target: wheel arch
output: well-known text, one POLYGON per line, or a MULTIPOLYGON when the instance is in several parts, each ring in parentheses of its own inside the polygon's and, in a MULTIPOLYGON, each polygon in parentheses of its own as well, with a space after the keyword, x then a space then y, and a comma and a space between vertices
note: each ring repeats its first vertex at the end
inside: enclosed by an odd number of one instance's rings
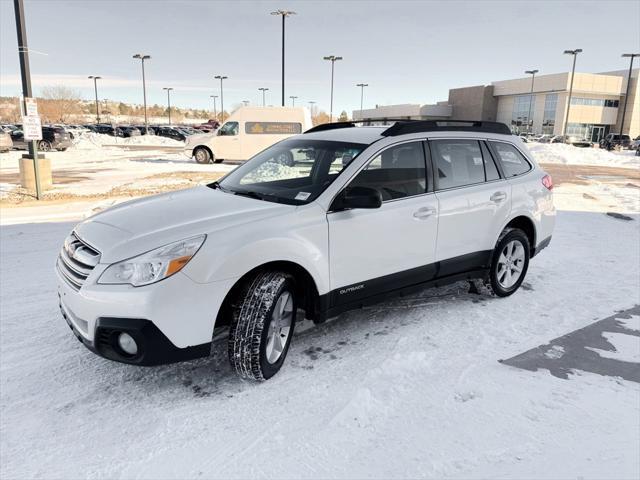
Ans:
POLYGON ((523 231, 526 235, 529 241, 531 251, 534 251, 536 246, 537 236, 536 228, 535 223, 529 216, 520 214, 512 218, 506 223, 501 232, 506 228, 517 228, 523 231))
POLYGON ((318 315, 319 305, 319 294, 315 279, 307 269, 298 263, 288 260, 279 260, 275 261, 270 261, 253 268, 241 276, 230 289, 227 293, 218 312, 215 325, 216 327, 229 325, 231 317, 233 304, 241 294, 249 282, 256 274, 269 270, 273 271, 275 270, 287 273, 294 277, 296 284, 296 293, 299 297, 299 303, 305 311, 307 318, 314 319, 318 315))

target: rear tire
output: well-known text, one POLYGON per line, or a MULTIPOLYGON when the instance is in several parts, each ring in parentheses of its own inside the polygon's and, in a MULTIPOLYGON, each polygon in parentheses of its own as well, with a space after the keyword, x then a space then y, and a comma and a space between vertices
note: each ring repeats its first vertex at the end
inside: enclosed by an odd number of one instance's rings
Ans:
POLYGON ((38 145, 38 149, 43 152, 47 152, 51 151, 51 145, 48 141, 42 140, 41 140, 38 145))
POLYGON ((297 305, 294 278, 284 272, 269 271, 257 274, 249 283, 247 287, 239 296, 238 303, 234 306, 228 342, 228 352, 230 363, 240 376, 257 380, 267 380, 278 372, 285 360, 294 330, 297 305))
POLYGON ((202 147, 196 147, 193 153, 193 155, 197 163, 204 164, 208 164, 212 162, 212 155, 210 151, 206 148, 202 147))
POLYGON ((525 278, 528 268, 530 257, 530 244, 527 236, 522 230, 514 228, 506 228, 501 234, 498 240, 492 256, 491 265, 488 277, 484 282, 484 286, 492 296, 506 297, 511 295, 517 291, 525 278))

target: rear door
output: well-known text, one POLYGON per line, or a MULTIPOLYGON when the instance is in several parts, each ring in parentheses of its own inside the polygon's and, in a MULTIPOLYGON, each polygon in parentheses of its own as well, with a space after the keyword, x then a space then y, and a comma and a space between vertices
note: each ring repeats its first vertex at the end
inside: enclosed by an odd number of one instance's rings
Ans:
POLYGON ((333 306, 348 303, 395 289, 429 280, 435 275, 434 255, 437 232, 437 211, 438 203, 428 179, 423 142, 413 141, 392 146, 378 154, 354 178, 346 187, 363 186, 378 189, 384 201, 379 209, 353 209, 328 213, 330 262, 330 279, 332 292, 330 302, 333 306))
POLYGON ((439 208, 438 235, 435 259, 440 262, 439 277, 464 272, 485 266, 494 247, 500 231, 510 212, 511 206, 511 186, 500 173, 487 145, 483 140, 471 139, 433 139, 429 143, 439 208))

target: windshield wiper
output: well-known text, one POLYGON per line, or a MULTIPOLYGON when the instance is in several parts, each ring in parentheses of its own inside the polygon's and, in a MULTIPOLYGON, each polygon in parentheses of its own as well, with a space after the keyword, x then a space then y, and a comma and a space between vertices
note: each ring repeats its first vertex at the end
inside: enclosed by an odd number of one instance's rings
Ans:
POLYGON ((222 187, 218 181, 215 181, 207 185, 210 188, 214 189, 218 189, 224 192, 230 192, 230 190, 224 187, 222 187))
POLYGON ((259 193, 255 191, 237 190, 232 190, 233 193, 237 195, 245 196, 261 200, 264 200, 267 195, 264 195, 259 193))

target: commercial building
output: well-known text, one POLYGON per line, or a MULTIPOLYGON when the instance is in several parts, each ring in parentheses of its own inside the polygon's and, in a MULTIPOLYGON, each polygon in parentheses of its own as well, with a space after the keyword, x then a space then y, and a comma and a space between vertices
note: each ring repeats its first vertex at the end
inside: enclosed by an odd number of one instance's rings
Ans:
MULTIPOLYGON (((450 89, 448 101, 440 102, 436 105, 399 105, 379 107, 373 109, 353 112, 353 118, 379 121, 388 118, 403 118, 498 121, 509 125, 515 133, 527 133, 557 135, 563 134, 568 109, 567 134, 597 142, 606 134, 620 132, 627 82, 628 70, 593 74, 575 72, 570 105, 569 96, 571 72, 536 76, 532 85, 531 77, 491 82, 487 85, 450 89)), ((638 77, 640 69, 634 69, 632 73, 624 125, 622 131, 634 138, 640 135, 640 97, 638 77)))

